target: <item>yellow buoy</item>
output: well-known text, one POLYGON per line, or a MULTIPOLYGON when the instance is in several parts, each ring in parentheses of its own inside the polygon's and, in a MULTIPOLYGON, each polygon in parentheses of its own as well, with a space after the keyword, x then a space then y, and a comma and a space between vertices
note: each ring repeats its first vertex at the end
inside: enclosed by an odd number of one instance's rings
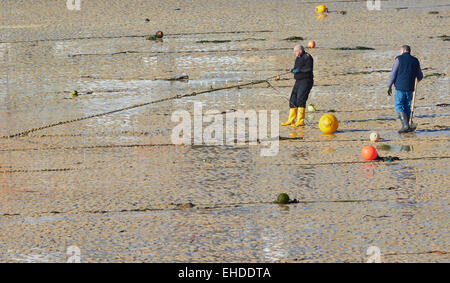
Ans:
POLYGON ((328 7, 327 7, 324 5, 320 5, 315 7, 315 12, 321 14, 319 13, 324 13, 328 11, 328 7))
POLYGON ((319 127, 321 131, 325 134, 331 134, 335 132, 338 128, 338 121, 336 117, 332 114, 326 114, 322 116, 319 121, 319 127))

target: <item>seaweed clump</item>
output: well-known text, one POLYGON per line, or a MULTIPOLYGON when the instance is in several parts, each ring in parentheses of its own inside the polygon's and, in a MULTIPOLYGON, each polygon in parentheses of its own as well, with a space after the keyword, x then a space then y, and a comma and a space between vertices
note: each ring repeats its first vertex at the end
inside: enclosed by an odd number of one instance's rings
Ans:
POLYGON ((203 43, 201 44, 206 43, 227 43, 232 41, 230 40, 199 40, 201 41, 196 41, 196 43, 203 43))
POLYGON ((450 41, 450 36, 446 35, 442 35, 440 36, 437 37, 441 39, 444 41, 450 41))
POLYGON ((293 36, 286 38, 283 40, 290 41, 295 41, 304 40, 304 38, 299 36, 293 36))
POLYGON ((368 47, 362 46, 358 46, 354 47, 343 47, 333 48, 333 50, 375 50, 375 48, 368 47))
POLYGON ((438 77, 445 76, 445 74, 436 72, 429 74, 424 76, 424 80, 425 79, 433 77, 438 77))

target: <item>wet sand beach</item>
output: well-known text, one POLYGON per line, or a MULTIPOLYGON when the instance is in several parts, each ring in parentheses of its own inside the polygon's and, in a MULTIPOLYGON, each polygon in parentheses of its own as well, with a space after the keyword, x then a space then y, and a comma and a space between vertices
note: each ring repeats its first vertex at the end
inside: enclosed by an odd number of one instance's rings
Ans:
POLYGON ((0 1, 0 262, 66 262, 68 246, 79 246, 82 262, 366 262, 368 246, 380 247, 382 262, 449 262, 449 189, 450 127, 448 63, 450 5, 444 0, 418 1, 382 1, 380 11, 368 11, 365 1, 219 1, 215 0, 185 1, 81 1, 81 10, 67 10, 66 1, 0 1), (173 145, 170 134, 177 123, 171 121, 172 112, 183 109, 194 115, 194 102, 202 102, 204 112, 214 109, 224 114, 240 110, 278 110, 280 123, 287 118, 289 97, 294 81, 289 73, 277 81, 272 78, 291 69, 294 61, 291 48, 298 43, 306 45, 309 39, 317 42, 317 48, 307 50, 314 58, 314 84, 308 102, 315 104, 317 112, 307 112, 305 128, 280 127, 279 153, 273 157, 261 156, 262 145, 211 146, 205 145, 173 145), (393 108, 393 98, 386 95, 389 73, 402 44, 410 44, 413 56, 419 57, 425 78, 418 87, 414 121, 419 125, 415 132, 399 136, 400 123, 393 108), (333 113, 339 121, 339 129, 334 135, 323 135, 316 124, 324 113, 333 113), (401 159, 393 162, 363 161, 360 150, 366 145, 375 145, 380 156, 394 156, 401 159), (273 203, 281 192, 300 202, 283 206, 273 203), (316 18, 314 6, 325 3, 331 12, 323 19, 316 18), (159 29, 165 33, 163 40, 146 40, 159 29), (383 139, 376 143, 369 142, 369 133, 377 131, 383 139), (185 74, 189 80, 167 80, 185 74), (366 50, 344 50, 358 46, 370 47, 366 50), (294 35, 304 40, 285 40, 294 35), (240 84, 247 84, 238 88, 226 88, 240 84), (346 11, 345 16, 332 11, 346 11))

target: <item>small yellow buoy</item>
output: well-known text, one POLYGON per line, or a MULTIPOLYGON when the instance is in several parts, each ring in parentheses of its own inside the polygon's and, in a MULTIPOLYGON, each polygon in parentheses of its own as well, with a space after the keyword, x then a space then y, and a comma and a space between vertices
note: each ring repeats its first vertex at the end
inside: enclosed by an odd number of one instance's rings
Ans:
POLYGON ((336 117, 332 114, 326 114, 322 116, 319 121, 319 127, 321 131, 325 134, 331 134, 335 132, 337 130, 338 126, 338 121, 336 117))
POLYGON ((275 76, 274 80, 275 78, 275 81, 279 81, 280 80, 280 76, 275 76))
POLYGON ((328 11, 328 7, 327 7, 324 5, 320 5, 315 7, 315 12, 320 14, 323 13, 327 12, 328 11))

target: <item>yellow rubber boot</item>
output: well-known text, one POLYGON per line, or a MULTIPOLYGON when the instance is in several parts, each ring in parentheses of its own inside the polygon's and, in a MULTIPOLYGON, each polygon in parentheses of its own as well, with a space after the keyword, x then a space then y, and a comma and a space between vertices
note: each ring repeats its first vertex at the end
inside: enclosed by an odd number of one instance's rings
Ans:
POLYGON ((302 126, 306 125, 305 124, 304 122, 305 116, 305 108, 303 107, 299 107, 298 109, 297 122, 295 123, 295 127, 302 126))
POLYGON ((289 117, 287 122, 283 123, 282 122, 282 126, 289 126, 287 125, 295 124, 295 120, 297 115, 297 108, 290 108, 289 113, 289 117))

